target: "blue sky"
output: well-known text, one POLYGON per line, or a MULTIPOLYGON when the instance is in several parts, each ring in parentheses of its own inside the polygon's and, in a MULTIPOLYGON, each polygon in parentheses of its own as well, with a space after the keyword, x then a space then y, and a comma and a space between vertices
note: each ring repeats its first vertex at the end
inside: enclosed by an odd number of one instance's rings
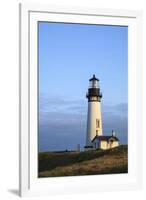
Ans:
POLYGON ((100 87, 103 95, 102 102, 103 134, 106 135, 111 135, 112 128, 116 131, 121 143, 127 143, 127 102, 128 98, 127 93, 128 76, 127 72, 128 64, 128 27, 98 25, 76 24, 39 22, 39 104, 39 151, 49 151, 69 149, 76 149, 77 144, 80 144, 82 148, 85 145, 87 110, 88 103, 86 97, 89 81, 94 73, 100 81, 100 87))

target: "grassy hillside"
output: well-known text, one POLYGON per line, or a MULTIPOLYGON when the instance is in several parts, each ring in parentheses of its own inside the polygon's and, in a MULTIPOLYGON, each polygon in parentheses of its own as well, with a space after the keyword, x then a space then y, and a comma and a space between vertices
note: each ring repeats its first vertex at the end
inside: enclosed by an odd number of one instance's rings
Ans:
POLYGON ((108 150, 100 150, 81 152, 49 152, 39 153, 39 177, 47 177, 66 176, 83 175, 104 174, 126 173, 128 172, 128 152, 127 145, 121 145, 121 146, 108 150))

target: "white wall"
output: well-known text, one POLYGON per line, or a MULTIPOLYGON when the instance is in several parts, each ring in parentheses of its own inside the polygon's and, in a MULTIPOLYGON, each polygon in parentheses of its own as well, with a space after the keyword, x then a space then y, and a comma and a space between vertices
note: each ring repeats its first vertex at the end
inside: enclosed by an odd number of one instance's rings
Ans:
POLYGON ((107 143, 107 141, 101 141, 101 143, 100 148, 105 150, 108 149, 113 148, 119 146, 119 142, 118 141, 114 141, 111 147, 110 143, 107 143))
POLYGON ((108 147, 107 141, 101 141, 100 148, 104 150, 106 150, 108 147))
POLYGON ((96 135, 96 130, 98 130, 98 135, 102 135, 102 126, 101 111, 101 104, 100 102, 92 101, 94 102, 90 101, 92 102, 88 102, 88 110, 87 125, 86 142, 86 146, 88 146, 92 145, 91 142, 94 138, 96 135), (100 122, 100 124, 99 128, 97 128, 96 121, 97 118, 100 122))
MULTIPOLYGON (((14 199, 18 199, 17 193, 18 187, 18 0, 4 0, 0 2, 0 63, 0 67, 1 71, 0 76, 0 89, 1 95, 0 102, 0 124, 1 128, 0 135, 1 133, 0 144, 0 157, 1 161, 0 168, 0 197, 7 200, 14 199)), ((79 0, 43 0, 39 2, 46 2, 54 4, 58 2, 64 6, 66 2, 68 5, 83 6, 89 6, 93 7, 96 6, 100 8, 133 9, 143 9, 144 21, 143 35, 145 35, 143 42, 144 46, 146 43, 146 9, 145 0, 79 0)), ((142 200, 145 199, 146 191, 146 170, 144 172, 144 185, 143 190, 139 191, 112 192, 93 194, 77 195, 73 194, 72 196, 67 195, 52 197, 50 197, 51 200, 55 199, 66 200, 82 199, 86 200, 91 199, 98 199, 102 200, 109 199, 117 199, 118 195, 118 200, 129 199, 135 200, 140 199, 142 200)), ((144 169, 146 169, 146 158, 145 153, 143 154, 144 162, 144 169)), ((48 199, 48 197, 44 198, 30 198, 33 199, 48 199)), ((146 141, 146 135, 145 133, 143 141, 146 141)), ((146 45, 144 48, 145 55, 146 53, 146 45)), ((146 150, 146 146, 144 146, 144 153, 146 150)), ((144 104, 144 109, 146 112, 146 107, 144 104)), ((146 58, 144 61, 146 67, 146 58)), ((146 103, 146 95, 144 99, 146 103)), ((144 114, 145 120, 146 118, 146 114, 144 114)), ((146 130, 146 122, 144 127, 146 130)), ((146 86, 146 80, 145 83, 146 86)))

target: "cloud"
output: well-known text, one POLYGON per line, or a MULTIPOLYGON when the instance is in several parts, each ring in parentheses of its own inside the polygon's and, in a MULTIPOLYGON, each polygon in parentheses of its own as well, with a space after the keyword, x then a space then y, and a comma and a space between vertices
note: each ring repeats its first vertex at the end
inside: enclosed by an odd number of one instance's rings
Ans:
POLYGON ((46 113, 42 113, 40 116, 40 117, 39 121, 41 125, 51 124, 64 125, 69 125, 73 124, 74 125, 78 124, 85 123, 86 119, 86 116, 81 115, 83 114, 71 113, 55 112, 48 112, 46 113))
POLYGON ((39 101, 39 107, 40 113, 43 112, 79 112, 83 110, 85 111, 86 107, 86 100, 78 99, 66 99, 59 97, 55 96, 49 97, 41 96, 40 100, 39 101))
POLYGON ((41 151, 50 150, 54 150, 52 151, 59 150, 63 150, 68 149, 72 150, 76 149, 77 144, 80 143, 83 148, 85 141, 85 123, 71 124, 58 124, 54 123, 54 124, 49 123, 51 124, 41 125, 39 127, 39 148, 41 151))
POLYGON ((102 108, 103 110, 101 111, 106 112, 114 112, 119 114, 123 114, 126 113, 126 115, 128 111, 128 107, 127 103, 119 103, 121 104, 111 105, 104 104, 102 108))
POLYGON ((108 135, 110 135, 112 131, 113 130, 117 131, 116 132, 117 137, 119 138, 121 143, 127 143, 128 137, 128 105, 125 103, 120 103, 122 104, 110 105, 103 105, 102 120, 103 118, 103 132, 108 135))
MULTIPOLYGON (((39 146, 41 151, 50 150, 74 149, 79 142, 83 147, 85 144, 86 129, 87 115, 87 101, 80 99, 65 99, 58 97, 45 98, 40 98, 39 115, 39 146)), ((110 135, 113 128, 117 133, 117 135, 120 139, 121 143, 127 143, 127 126, 128 128, 127 119, 127 104, 122 103, 115 105, 102 105, 102 109, 103 129, 105 135, 110 135)))
POLYGON ((128 105, 126 103, 123 103, 116 105, 115 108, 117 111, 127 112, 128 110, 128 105))
POLYGON ((123 116, 117 115, 112 113, 111 115, 107 114, 103 115, 103 132, 107 135, 111 135, 113 129, 114 130, 115 130, 117 136, 120 140, 121 143, 127 143, 128 134, 127 136, 128 130, 128 125, 127 116, 123 116))

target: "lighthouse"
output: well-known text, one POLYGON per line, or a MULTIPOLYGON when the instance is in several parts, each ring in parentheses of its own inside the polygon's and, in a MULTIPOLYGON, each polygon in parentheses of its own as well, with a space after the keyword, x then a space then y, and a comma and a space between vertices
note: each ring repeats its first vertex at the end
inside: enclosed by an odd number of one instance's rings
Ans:
POLYGON ((96 137, 101 136, 103 135, 102 130, 102 124, 101 107, 101 101, 102 95, 100 91, 99 82, 99 78, 98 80, 94 74, 93 76, 90 80, 89 78, 89 86, 88 91, 86 95, 86 96, 88 100, 88 107, 87 122, 86 139, 86 147, 85 145, 86 150, 92 148, 92 140, 96 137))

